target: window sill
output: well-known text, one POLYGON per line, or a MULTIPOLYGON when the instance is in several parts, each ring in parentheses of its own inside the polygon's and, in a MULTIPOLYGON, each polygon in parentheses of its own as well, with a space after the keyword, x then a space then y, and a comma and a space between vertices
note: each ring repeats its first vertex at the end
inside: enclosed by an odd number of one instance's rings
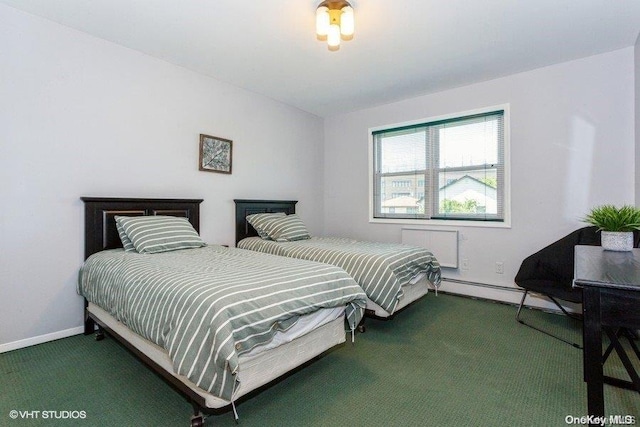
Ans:
POLYGON ((504 222, 488 221, 451 220, 427 220, 376 218, 370 218, 368 223, 387 224, 397 224, 409 226, 434 226, 457 227, 495 228, 510 229, 511 225, 509 220, 505 220, 504 222))

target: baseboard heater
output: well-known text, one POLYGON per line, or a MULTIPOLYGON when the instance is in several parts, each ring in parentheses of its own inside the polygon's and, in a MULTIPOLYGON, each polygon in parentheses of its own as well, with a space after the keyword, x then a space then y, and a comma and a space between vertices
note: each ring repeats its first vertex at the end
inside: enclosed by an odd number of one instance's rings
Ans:
MULTIPOLYGON (((452 283, 481 287, 496 290, 514 292, 522 295, 525 290, 516 288, 503 286, 471 281, 450 278, 442 277, 442 281, 452 283)), ((500 300, 472 295, 469 295, 447 291, 439 290, 438 292, 440 293, 487 301, 513 306, 517 307, 520 304, 507 301, 500 300)), ((524 305, 528 308, 558 314, 563 314, 559 309, 548 307, 541 307, 533 305, 524 305)), ((570 307, 569 311, 573 311, 570 307)))
POLYGON ((524 291, 521 289, 510 287, 503 286, 484 283, 464 280, 442 277, 442 281, 453 283, 482 287, 486 288, 509 291, 518 293, 522 294, 524 291))

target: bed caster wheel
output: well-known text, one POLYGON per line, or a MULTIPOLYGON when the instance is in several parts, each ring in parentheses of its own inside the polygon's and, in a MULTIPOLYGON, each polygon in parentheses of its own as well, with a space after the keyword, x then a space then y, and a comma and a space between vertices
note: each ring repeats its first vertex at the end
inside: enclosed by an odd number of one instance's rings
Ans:
POLYGON ((104 339, 104 333, 101 331, 99 331, 95 333, 95 339, 96 341, 100 341, 104 339))
POLYGON ((366 331, 366 328, 364 324, 361 324, 357 326, 357 328, 358 332, 363 333, 366 331))
POLYGON ((204 425, 204 419, 202 415, 197 415, 199 416, 193 416, 191 419, 191 427, 203 427, 204 425))

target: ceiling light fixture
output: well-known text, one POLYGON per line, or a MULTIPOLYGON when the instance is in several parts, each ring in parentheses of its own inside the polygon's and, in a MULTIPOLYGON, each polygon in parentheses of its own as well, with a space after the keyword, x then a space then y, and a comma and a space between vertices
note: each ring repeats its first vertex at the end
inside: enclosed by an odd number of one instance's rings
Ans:
POLYGON ((317 6, 316 15, 316 30, 317 38, 322 41, 327 41, 329 50, 334 51, 338 50, 340 46, 340 40, 352 40, 354 32, 354 12, 352 7, 349 2, 343 0, 335 1, 325 0, 317 6))

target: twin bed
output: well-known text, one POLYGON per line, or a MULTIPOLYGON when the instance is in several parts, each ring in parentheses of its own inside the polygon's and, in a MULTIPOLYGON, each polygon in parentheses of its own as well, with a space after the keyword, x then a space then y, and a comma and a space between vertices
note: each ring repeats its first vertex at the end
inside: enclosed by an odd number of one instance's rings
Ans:
POLYGON ((260 237, 258 232, 251 224, 251 216, 258 214, 271 214, 282 213, 286 215, 294 215, 297 201, 235 199, 236 247, 282 256, 326 263, 340 267, 358 282, 367 295, 366 313, 375 317, 386 318, 393 316, 396 312, 425 295, 431 286, 437 291, 441 278, 440 266, 433 254, 426 249, 406 245, 360 241, 344 238, 311 236, 290 241, 276 241, 260 237))
MULTIPOLYGON (((169 246, 156 252, 142 253, 123 245, 115 217, 148 217, 137 221, 144 228, 159 218, 190 228, 196 236, 199 229, 199 206, 201 199, 133 199, 85 197, 85 263, 80 272, 78 291, 85 299, 85 334, 93 333, 98 324, 98 337, 106 330, 182 393, 194 406, 191 426, 203 425, 205 412, 231 405, 235 413, 234 401, 345 341, 345 323, 351 331, 361 320, 365 307, 372 313, 386 317, 426 293, 426 282, 439 283, 439 268, 434 258, 418 281, 402 286, 390 304, 378 305, 367 296, 351 274, 335 265, 299 259, 270 250, 274 255, 214 245, 197 244, 187 249, 169 246)), ((246 222, 246 216, 256 210, 295 213, 295 202, 261 201, 243 201, 241 222, 237 211, 236 226, 238 241, 256 233, 246 222)))

